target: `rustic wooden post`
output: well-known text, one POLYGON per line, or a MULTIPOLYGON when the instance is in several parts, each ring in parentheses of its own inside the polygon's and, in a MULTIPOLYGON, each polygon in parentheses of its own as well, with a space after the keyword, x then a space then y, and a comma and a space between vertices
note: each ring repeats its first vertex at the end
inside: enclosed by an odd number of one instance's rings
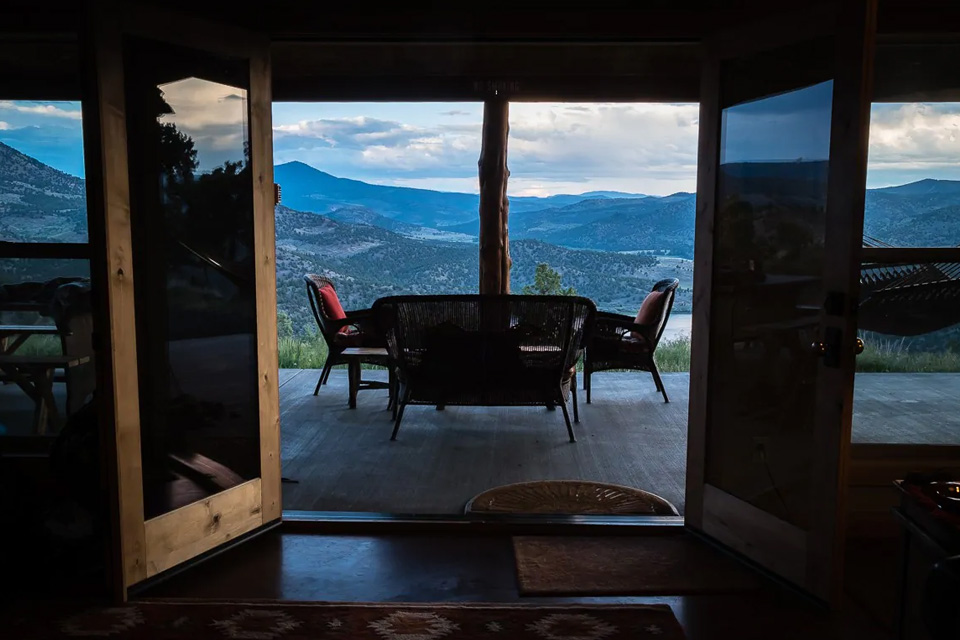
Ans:
POLYGON ((479 213, 480 222, 479 237, 479 286, 481 294, 510 294, 510 271, 511 265, 508 240, 508 211, 509 203, 506 192, 509 173, 507 166, 507 143, 509 127, 509 108, 507 100, 498 98, 485 101, 481 152, 478 164, 480 192, 479 213))

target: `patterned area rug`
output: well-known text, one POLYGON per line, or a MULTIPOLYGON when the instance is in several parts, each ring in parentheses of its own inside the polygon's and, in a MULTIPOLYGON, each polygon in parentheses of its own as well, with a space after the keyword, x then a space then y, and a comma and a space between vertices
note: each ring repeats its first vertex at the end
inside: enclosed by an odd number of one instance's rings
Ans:
POLYGON ((215 603, 149 602, 120 607, 92 609, 61 617, 48 613, 40 618, 21 613, 6 630, 17 640, 72 638, 146 639, 235 640, 315 640, 320 639, 369 640, 621 640, 682 640, 684 635, 670 608, 665 605, 639 606, 521 606, 426 604, 215 603))

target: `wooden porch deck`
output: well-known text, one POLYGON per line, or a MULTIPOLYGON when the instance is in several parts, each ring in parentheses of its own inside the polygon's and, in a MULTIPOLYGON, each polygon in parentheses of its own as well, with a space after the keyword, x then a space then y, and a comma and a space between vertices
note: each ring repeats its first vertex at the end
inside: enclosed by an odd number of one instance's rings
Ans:
MULTIPOLYGON (((586 406, 582 392, 576 445, 568 442, 561 414, 540 408, 450 407, 441 412, 429 407, 408 407, 397 441, 389 440, 392 425, 385 390, 361 391, 356 411, 347 408, 347 373, 336 369, 318 396, 312 396, 319 370, 280 370, 280 391, 283 476, 299 482, 284 485, 284 508, 290 510, 383 512, 413 514, 457 514, 471 497, 492 487, 515 482, 548 479, 579 479, 615 483, 641 488, 663 496, 683 512, 686 456, 688 374, 663 374, 671 402, 664 405, 648 373, 606 372, 594 375, 593 403, 586 406)), ((854 443, 960 444, 960 374, 858 374, 856 381, 854 443)), ((386 377, 383 371, 364 371, 364 377, 386 377)))

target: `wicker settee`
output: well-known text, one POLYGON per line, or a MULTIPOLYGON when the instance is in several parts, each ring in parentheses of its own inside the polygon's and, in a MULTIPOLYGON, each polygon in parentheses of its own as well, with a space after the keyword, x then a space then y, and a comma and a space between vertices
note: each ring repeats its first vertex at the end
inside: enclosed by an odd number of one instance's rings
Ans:
POLYGON ((587 298, 567 296, 489 295, 443 295, 439 296, 400 296, 381 298, 373 304, 373 313, 386 340, 391 366, 395 367, 398 382, 397 409, 392 439, 396 438, 407 405, 435 405, 512 406, 517 405, 561 407, 571 442, 576 442, 566 402, 573 395, 574 421, 578 419, 576 403, 576 364, 591 328, 596 311, 594 303, 587 298))

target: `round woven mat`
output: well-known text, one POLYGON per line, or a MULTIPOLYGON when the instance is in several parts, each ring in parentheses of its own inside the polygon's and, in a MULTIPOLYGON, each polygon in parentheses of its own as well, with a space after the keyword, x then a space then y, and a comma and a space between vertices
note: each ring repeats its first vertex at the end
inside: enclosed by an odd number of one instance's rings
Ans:
POLYGON ((465 514, 485 513, 546 514, 642 515, 675 516, 679 515, 675 507, 663 498, 649 492, 620 485, 582 481, 553 480, 528 482, 506 485, 488 490, 476 496, 465 505, 465 514))

